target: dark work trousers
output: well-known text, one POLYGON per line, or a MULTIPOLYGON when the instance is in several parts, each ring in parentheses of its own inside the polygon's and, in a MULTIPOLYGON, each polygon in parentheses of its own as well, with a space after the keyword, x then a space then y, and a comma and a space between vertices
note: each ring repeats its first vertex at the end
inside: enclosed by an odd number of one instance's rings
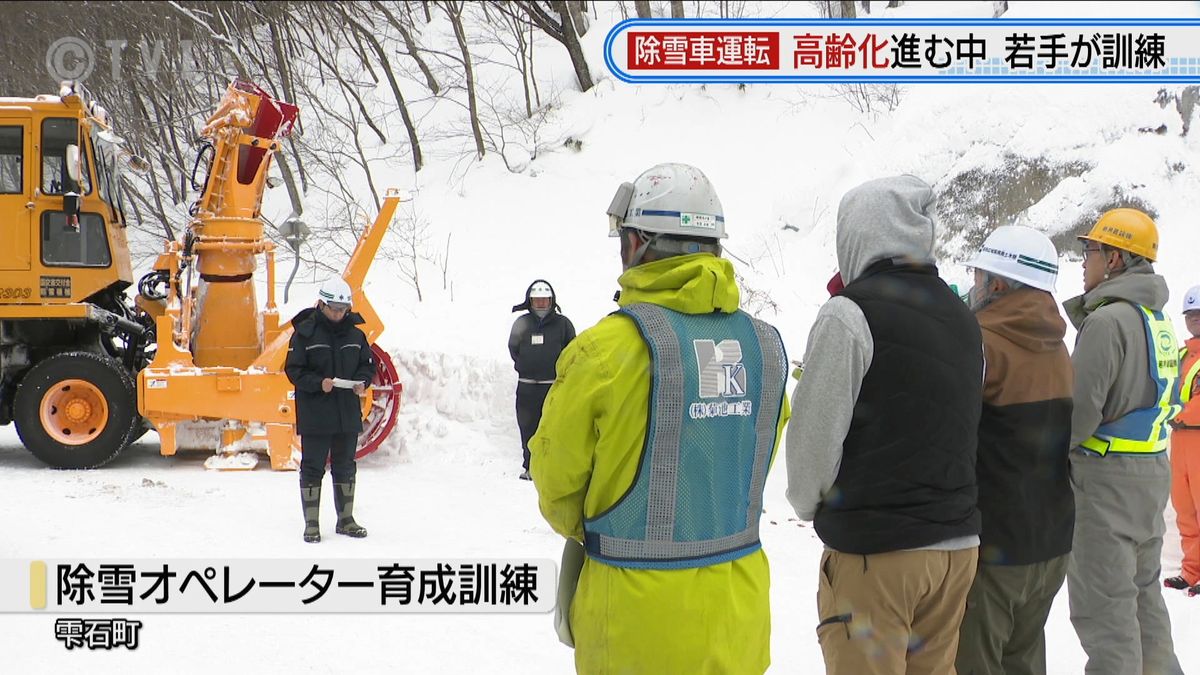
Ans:
POLYGON ((523 469, 529 470, 530 457, 529 442, 537 430, 541 418, 543 406, 551 384, 536 384, 519 382, 516 391, 516 415, 521 437, 523 452, 523 469))
POLYGON ((358 435, 353 433, 328 434, 306 434, 301 436, 301 445, 302 455, 300 471, 302 484, 307 486, 318 485, 322 482, 327 461, 331 464, 331 472, 334 483, 348 483, 354 481, 356 473, 355 453, 357 448, 358 435))

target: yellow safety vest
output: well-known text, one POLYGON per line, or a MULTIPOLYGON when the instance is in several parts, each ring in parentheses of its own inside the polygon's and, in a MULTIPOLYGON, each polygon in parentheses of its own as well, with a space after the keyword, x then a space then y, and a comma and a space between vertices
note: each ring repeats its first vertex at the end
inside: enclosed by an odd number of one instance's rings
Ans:
MULTIPOLYGON (((1200 376, 1200 358, 1196 358, 1191 364, 1183 378, 1180 381, 1180 403, 1185 404, 1189 402, 1196 388, 1197 377, 1200 376)), ((1187 352, 1187 347, 1180 350, 1179 356, 1182 363, 1185 359, 1187 352)))
POLYGON ((1178 345, 1172 325, 1161 312, 1139 306, 1146 331, 1150 375, 1156 384, 1157 400, 1152 406, 1134 410, 1115 420, 1102 424, 1093 435, 1082 443, 1082 447, 1103 456, 1109 453, 1149 455, 1167 450, 1168 422, 1183 409, 1177 396, 1177 385, 1179 378, 1179 356, 1178 345))

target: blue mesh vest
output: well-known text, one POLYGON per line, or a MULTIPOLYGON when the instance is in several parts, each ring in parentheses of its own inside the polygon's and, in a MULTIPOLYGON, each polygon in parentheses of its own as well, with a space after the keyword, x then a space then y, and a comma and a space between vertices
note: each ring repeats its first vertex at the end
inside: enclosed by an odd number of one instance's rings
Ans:
POLYGON ((774 446, 786 376, 786 352, 776 329, 741 312, 691 315, 640 302, 619 311, 634 320, 651 354, 652 372, 647 431, 636 476, 629 490, 608 510, 584 522, 585 546, 591 558, 616 566, 649 569, 677 569, 701 567, 740 558, 760 548, 759 525, 765 481, 774 446))
POLYGON ((1146 333, 1149 374, 1156 386, 1156 399, 1151 406, 1134 410, 1115 420, 1102 424, 1091 437, 1081 443, 1082 447, 1102 456, 1109 453, 1143 455, 1159 454, 1166 451, 1168 443, 1168 423, 1183 409, 1178 397, 1179 355, 1176 338, 1170 321, 1166 319, 1164 313, 1134 304, 1140 312, 1146 333))

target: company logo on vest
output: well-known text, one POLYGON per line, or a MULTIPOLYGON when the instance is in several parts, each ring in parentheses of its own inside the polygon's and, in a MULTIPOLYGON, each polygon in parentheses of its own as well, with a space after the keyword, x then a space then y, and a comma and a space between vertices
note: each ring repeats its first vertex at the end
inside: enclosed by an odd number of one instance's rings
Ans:
MULTIPOLYGON (((698 394, 700 399, 723 398, 745 398, 747 389, 747 374, 742 359, 742 348, 739 340, 727 339, 717 343, 712 340, 693 340, 699 378, 698 394)), ((688 408, 689 416, 693 419, 719 418, 733 416, 749 417, 753 411, 753 403, 747 400, 737 401, 724 400, 707 402, 693 402, 688 408)))
POLYGON ((738 340, 726 339, 717 344, 712 340, 693 340, 699 374, 699 398, 729 397, 745 397, 747 384, 745 367, 742 363, 742 348, 738 340))

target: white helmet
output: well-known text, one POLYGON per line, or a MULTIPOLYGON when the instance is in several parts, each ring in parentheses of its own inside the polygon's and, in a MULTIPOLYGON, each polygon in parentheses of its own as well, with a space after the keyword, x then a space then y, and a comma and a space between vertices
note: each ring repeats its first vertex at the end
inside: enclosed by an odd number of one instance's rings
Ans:
POLYGON ((1054 245, 1046 235, 1029 227, 1019 226, 1003 226, 995 229, 988 237, 974 258, 966 265, 1048 292, 1054 292, 1058 270, 1058 254, 1054 245))
POLYGON ((688 238, 726 239, 723 209, 715 190, 706 176, 696 167, 679 163, 663 163, 644 172, 632 183, 622 183, 608 210, 610 218, 610 236, 618 236, 620 227, 628 227, 651 233, 658 233, 688 238))
POLYGON ((539 282, 534 283, 530 288, 529 293, 530 298, 553 298, 553 291, 547 282, 539 282))
POLYGON ((322 283, 318 295, 319 300, 329 303, 339 303, 347 305, 352 305, 352 291, 349 285, 344 279, 339 276, 329 278, 322 283))
POLYGON ((1193 311, 1200 311, 1200 286, 1194 286, 1187 291, 1184 298, 1182 312, 1187 313, 1193 311))

